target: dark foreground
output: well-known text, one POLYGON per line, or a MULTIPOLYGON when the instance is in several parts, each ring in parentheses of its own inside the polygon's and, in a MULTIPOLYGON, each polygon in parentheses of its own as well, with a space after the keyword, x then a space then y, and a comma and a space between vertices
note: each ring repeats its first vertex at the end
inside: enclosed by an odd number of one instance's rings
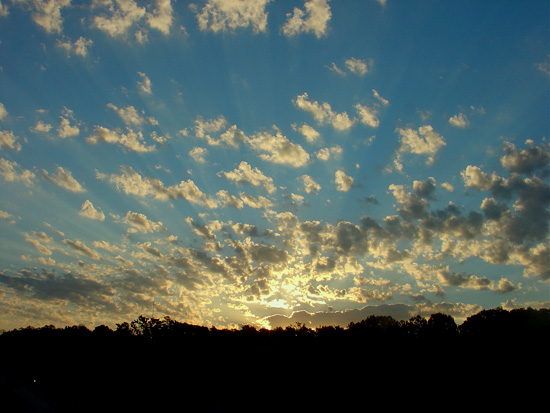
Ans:
POLYGON ((0 411, 11 412, 168 412, 265 411, 282 412, 410 410, 414 408, 436 410, 517 408, 526 411, 548 408, 548 378, 550 371, 550 310, 525 309, 508 311, 496 309, 482 311, 457 326, 451 316, 435 313, 428 320, 418 317, 402 322, 383 316, 373 316, 345 328, 325 327, 313 330, 301 325, 271 330, 257 330, 249 325, 237 330, 222 330, 191 325, 166 318, 162 320, 142 316, 130 323, 118 324, 115 331, 103 325, 91 330, 83 326, 28 328, 9 331, 0 336, 0 411))

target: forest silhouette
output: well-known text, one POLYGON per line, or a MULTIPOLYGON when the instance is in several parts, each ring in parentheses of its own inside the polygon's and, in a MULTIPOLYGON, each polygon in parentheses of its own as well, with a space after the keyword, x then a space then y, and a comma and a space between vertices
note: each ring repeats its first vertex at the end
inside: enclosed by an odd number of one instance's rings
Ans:
POLYGON ((115 330, 102 324, 91 330, 81 324, 57 329, 54 325, 15 329, 0 334, 0 352, 2 359, 0 370, 0 410, 8 412, 169 411, 368 411, 364 408, 356 409, 357 403, 378 400, 395 407, 419 403, 417 397, 428 392, 433 403, 463 403, 468 399, 451 394, 469 392, 474 387, 508 392, 507 397, 520 397, 519 388, 545 386, 534 374, 539 370, 547 378, 549 363, 550 309, 516 309, 509 311, 498 308, 482 311, 469 317, 459 326, 450 315, 436 313, 427 318, 417 316, 405 321, 399 321, 390 316, 372 316, 344 327, 328 326, 312 329, 301 323, 269 330, 244 325, 238 329, 220 329, 189 324, 166 317, 160 319, 141 316, 134 321, 117 324, 115 330))

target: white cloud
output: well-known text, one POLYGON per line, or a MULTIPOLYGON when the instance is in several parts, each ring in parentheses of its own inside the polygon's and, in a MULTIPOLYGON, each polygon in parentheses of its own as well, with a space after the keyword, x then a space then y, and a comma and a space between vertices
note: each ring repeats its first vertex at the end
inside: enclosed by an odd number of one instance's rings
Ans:
POLYGON ((362 105, 358 103, 355 106, 359 117, 359 121, 363 124, 374 128, 378 127, 380 123, 377 117, 378 112, 376 108, 373 107, 371 108, 362 105))
POLYGON ((139 72, 137 72, 140 77, 141 77, 141 81, 137 82, 140 92, 147 94, 152 94, 152 84, 150 80, 145 73, 139 72))
POLYGON ((127 128, 127 134, 123 134, 101 126, 96 126, 94 129, 93 134, 86 139, 87 143, 94 144, 102 143, 118 144, 134 151, 139 152, 151 152, 156 150, 156 146, 152 145, 146 146, 144 143, 144 139, 142 133, 140 132, 135 133, 131 128, 127 128))
POLYGON ((18 0, 13 2, 29 7, 32 11, 31 16, 33 21, 48 33, 54 33, 61 34, 63 27, 63 19, 61 15, 61 9, 70 5, 71 0, 45 0, 41 1, 29 0, 18 0))
POLYGON ((377 90, 373 89, 372 88, 373 96, 384 106, 389 106, 390 102, 386 99, 381 96, 377 90))
MULTIPOLYGON (((210 196, 202 192, 195 184, 192 180, 182 181, 179 184, 171 186, 165 186, 159 179, 147 177, 143 177, 129 166, 121 166, 121 174, 111 174, 108 178, 110 183, 116 186, 117 189, 122 191, 126 194, 136 195, 143 198, 150 197, 164 201, 181 198, 188 200, 190 202, 209 208, 216 208, 218 205, 217 201, 210 196)), ((98 179, 103 179, 107 177, 99 172, 97 174, 98 179)))
POLYGON ((321 187, 311 176, 307 175, 302 175, 299 179, 304 185, 304 189, 307 194, 314 193, 316 193, 321 190, 321 187))
POLYGON ((94 27, 103 31, 112 37, 125 37, 132 26, 140 20, 146 15, 146 9, 137 5, 135 1, 131 0, 104 0, 102 1, 95 1, 92 7, 99 5, 103 6, 106 10, 106 14, 95 16, 93 20, 93 25, 94 27))
POLYGON ((219 171, 218 176, 224 176, 227 180, 233 181, 237 184, 247 183, 255 186, 264 188, 268 193, 272 193, 276 191, 276 188, 273 183, 273 179, 265 175, 257 168, 253 168, 246 162, 243 160, 235 170, 228 172, 219 171))
MULTIPOLYGON (((223 32, 233 32, 237 29, 242 28, 252 27, 254 33, 265 32, 267 27, 267 13, 265 9, 267 5, 271 0, 208 0, 202 9, 196 13, 196 17, 200 31, 223 32)), ((196 5, 192 8, 196 9, 196 5)))
POLYGON ((156 0, 156 7, 152 12, 148 12, 146 15, 147 22, 150 27, 158 30, 165 35, 169 35, 171 26, 173 21, 173 11, 171 3, 171 0, 156 0))
MULTIPOLYGON (((428 157, 427 165, 433 163, 437 153, 446 143, 444 139, 441 135, 434 131, 431 125, 420 126, 417 131, 411 128, 397 128, 396 131, 400 136, 400 142, 401 144, 398 151, 402 153, 410 153, 430 156, 428 157)), ((395 161, 399 162, 399 158, 395 161)))
POLYGON ((529 139, 525 141, 526 149, 517 149, 513 143, 509 142, 504 142, 503 147, 504 155, 501 159, 501 165, 505 168, 513 172, 528 174, 532 173, 540 169, 543 175, 548 172, 550 165, 550 145, 544 144, 537 146, 533 140, 529 139))
POLYGON ((348 74, 341 69, 333 62, 332 62, 330 66, 326 66, 329 70, 338 74, 342 76, 346 76, 348 74))
POLYGON ((228 191, 224 190, 220 190, 216 194, 218 198, 223 206, 233 207, 237 209, 241 209, 245 206, 242 200, 230 194, 228 191))
POLYGON ((4 5, 0 2, 0 17, 6 17, 9 13, 9 9, 8 7, 4 5))
POLYGON ((13 215, 7 212, 0 210, 0 219, 8 219, 13 218, 13 215))
POLYGON ((0 121, 7 117, 8 113, 3 103, 0 103, 0 121))
POLYGON ((242 131, 237 128, 235 124, 231 126, 225 132, 220 135, 220 140, 233 147, 234 148, 238 148, 241 142, 245 142, 247 138, 242 131))
POLYGON ((165 229, 163 226, 162 222, 157 222, 149 220, 146 215, 139 213, 128 211, 123 221, 129 224, 132 228, 144 233, 151 233, 157 231, 164 231, 165 229))
POLYGON ((209 145, 220 145, 220 141, 212 138, 211 133, 215 133, 220 131, 227 126, 227 122, 225 118, 221 115, 216 119, 209 119, 205 120, 201 117, 198 117, 195 121, 195 135, 197 138, 206 139, 209 145))
POLYGON ((247 142, 254 151, 263 152, 258 157, 266 161, 278 164, 282 164, 294 167, 300 167, 306 165, 309 160, 309 154, 305 151, 301 145, 292 142, 285 136, 281 133, 280 129, 274 126, 275 134, 269 131, 260 132, 247 139, 247 142))
POLYGON ((80 254, 83 255, 87 256, 95 260, 100 260, 100 257, 98 253, 88 247, 82 242, 77 240, 78 241, 73 241, 69 239, 64 239, 62 242, 66 245, 70 247, 80 254))
POLYGON ((58 136, 63 139, 69 137, 78 136, 79 132, 80 134, 80 129, 76 126, 71 126, 70 121, 69 119, 64 117, 60 117, 60 124, 58 128, 57 129, 58 136))
POLYGON ((292 13, 287 13, 287 20, 282 29, 283 34, 288 37, 292 37, 301 33, 313 33, 318 39, 326 35, 328 31, 328 23, 332 15, 329 4, 329 0, 309 0, 304 3, 304 10, 295 7, 292 13))
POLYGON ((64 40, 57 40, 57 46, 65 51, 68 57, 72 54, 83 57, 86 57, 88 53, 88 49, 93 45, 93 41, 85 38, 81 36, 73 43, 71 43, 70 39, 64 40))
POLYGON ((101 211, 97 210, 89 200, 86 200, 82 205, 80 210, 79 213, 80 215, 88 218, 94 220, 104 221, 105 217, 104 213, 101 211))
POLYGON ((273 203, 268 199, 262 196, 260 196, 257 198, 251 195, 244 193, 241 192, 239 195, 244 204, 252 208, 258 209, 261 208, 269 208, 273 206, 273 203))
POLYGON ((133 125, 137 126, 141 125, 145 123, 145 119, 142 114, 139 113, 134 106, 128 106, 125 108, 120 108, 109 102, 106 106, 116 112, 123 122, 128 125, 133 125))
POLYGON ((14 135, 12 131, 0 130, 0 149, 4 149, 5 148, 16 151, 20 151, 21 149, 21 145, 17 142, 18 138, 18 137, 14 135))
POLYGON ((372 59, 367 60, 367 61, 359 59, 353 57, 346 60, 345 64, 349 71, 357 75, 363 76, 369 72, 372 69, 373 63, 372 59))
POLYGON ((465 186, 475 188, 479 190, 489 190, 492 186, 494 182, 498 180, 498 178, 495 173, 493 176, 491 176, 484 172, 477 166, 468 165, 465 170, 460 173, 463 178, 465 186))
POLYGON ((295 124, 291 124, 292 128, 302 134, 308 142, 312 143, 316 141, 320 136, 320 133, 314 129, 314 128, 309 125, 304 123, 305 124, 303 124, 299 126, 295 124))
POLYGON ((205 157, 208 153, 207 149, 199 147, 194 147, 193 149, 189 151, 189 154, 196 162, 201 163, 206 163, 205 157))
POLYGON ((338 145, 332 147, 320 149, 316 154, 317 158, 323 161, 327 161, 329 160, 331 156, 341 155, 343 153, 343 149, 338 145))
POLYGON ((462 113, 457 114, 459 115, 455 115, 449 118, 449 122, 452 126, 463 129, 469 126, 470 122, 466 115, 462 113))
POLYGON ((23 234, 25 241, 34 246, 37 250, 39 252, 44 255, 52 255, 52 248, 51 244, 55 241, 44 232, 37 232, 33 231, 32 233, 25 233, 23 234))
POLYGON ((451 184, 447 182, 445 182, 441 184, 442 187, 449 192, 454 192, 454 186, 451 184))
POLYGON ((49 124, 43 122, 39 120, 36 124, 35 126, 29 128, 30 131, 36 133, 47 133, 51 130, 52 126, 53 125, 49 124))
POLYGON ((79 182, 72 177, 72 173, 59 166, 58 166, 55 173, 51 175, 45 170, 43 168, 42 173, 43 177, 50 182, 62 188, 72 192, 79 193, 85 192, 85 190, 79 182))
POLYGON ((318 101, 310 101, 307 93, 303 93, 302 95, 298 95, 293 102, 296 107, 309 113, 310 113, 317 122, 322 125, 327 124, 331 124, 335 129, 343 131, 349 129, 354 125, 354 121, 351 120, 346 112, 338 113, 333 111, 329 103, 324 102, 320 104, 318 101))
POLYGON ((352 187, 354 181, 352 177, 346 175, 342 170, 339 170, 335 172, 335 177, 336 189, 339 191, 345 192, 349 191, 352 187))
POLYGON ((32 171, 21 168, 17 162, 4 159, 5 158, 0 158, 0 175, 5 181, 10 182, 23 182, 25 185, 30 186, 35 178, 35 175, 32 171))

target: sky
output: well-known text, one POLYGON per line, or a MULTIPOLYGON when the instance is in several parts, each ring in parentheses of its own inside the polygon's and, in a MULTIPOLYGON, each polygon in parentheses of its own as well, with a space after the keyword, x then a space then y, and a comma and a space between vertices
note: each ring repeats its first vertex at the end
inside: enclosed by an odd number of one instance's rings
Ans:
POLYGON ((46 325, 114 325, 140 316, 165 317, 200 325, 234 328, 244 324, 268 328, 299 322, 310 327, 347 324, 375 314, 403 319, 443 312, 459 322, 485 308, 550 308, 549 177, 550 3, 546 1, 402 0, 217 0, 177 1, 91 0, 0 0, 0 329, 46 325))

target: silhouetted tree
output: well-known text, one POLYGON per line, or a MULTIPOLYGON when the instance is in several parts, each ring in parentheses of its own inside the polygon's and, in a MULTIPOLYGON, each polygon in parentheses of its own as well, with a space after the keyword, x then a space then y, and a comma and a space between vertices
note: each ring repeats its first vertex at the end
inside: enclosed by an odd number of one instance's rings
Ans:
POLYGON ((430 316, 427 323, 427 331, 430 337, 448 339, 455 338, 458 332, 458 328, 456 323, 452 316, 440 313, 435 313, 430 316))

